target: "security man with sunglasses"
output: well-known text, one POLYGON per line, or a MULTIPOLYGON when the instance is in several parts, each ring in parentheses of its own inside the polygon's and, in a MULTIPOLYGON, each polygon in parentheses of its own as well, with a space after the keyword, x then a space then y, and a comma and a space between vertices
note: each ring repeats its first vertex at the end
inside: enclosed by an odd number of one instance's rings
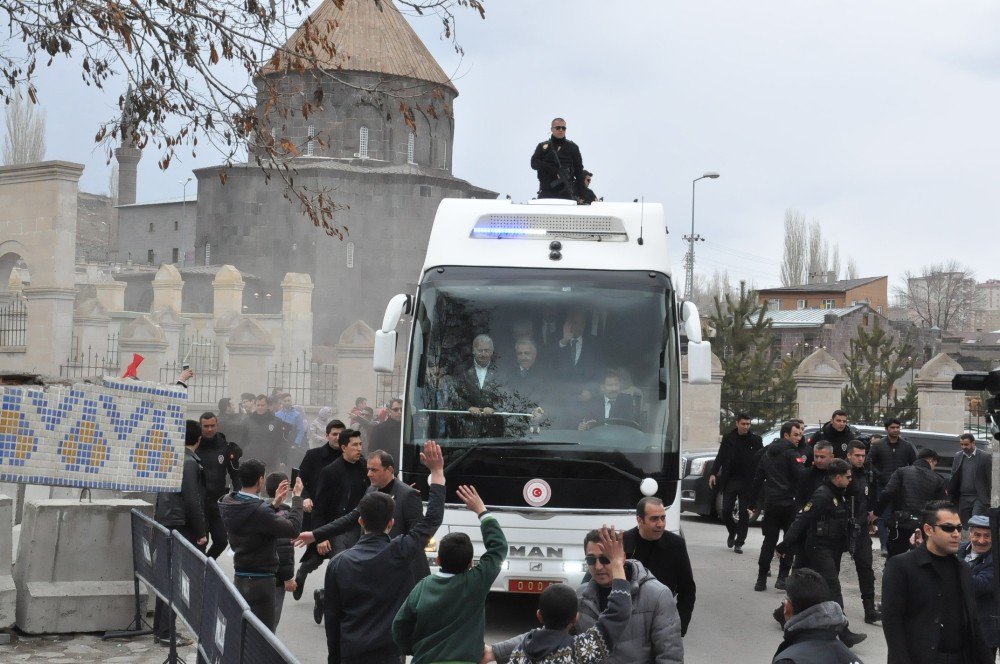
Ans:
POLYGON ((551 135, 549 139, 537 145, 531 160, 531 168, 536 171, 539 182, 538 198, 561 198, 581 202, 584 185, 584 171, 582 157, 578 146, 566 138, 566 120, 556 117, 551 124, 551 135))

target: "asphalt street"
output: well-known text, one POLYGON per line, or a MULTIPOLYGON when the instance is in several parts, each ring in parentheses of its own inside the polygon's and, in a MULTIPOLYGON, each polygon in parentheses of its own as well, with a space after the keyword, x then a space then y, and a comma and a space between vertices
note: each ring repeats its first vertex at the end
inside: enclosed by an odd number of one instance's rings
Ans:
MULTIPOLYGON (((697 601, 691 626, 685 640, 685 662, 692 664, 770 662, 782 634, 771 613, 784 595, 772 589, 773 575, 766 592, 754 592, 752 588, 756 577, 756 561, 762 539, 759 528, 752 528, 742 556, 725 547, 726 531, 720 523, 685 515, 682 524, 698 587, 697 601)), ((298 602, 287 596, 277 635, 304 664, 321 664, 326 662, 325 636, 322 627, 315 624, 312 618, 312 591, 322 583, 325 566, 309 577, 304 598, 298 602)), ((537 596, 494 595, 487 601, 487 641, 500 640, 533 628, 537 596)), ((853 630, 868 633, 868 639, 853 649, 861 661, 870 664, 886 661, 887 651, 881 627, 863 624, 863 612, 852 560, 845 555, 841 576, 848 616, 853 630)), ((219 562, 229 572, 232 568, 232 559, 228 551, 219 562)), ((876 551, 876 584, 880 583, 881 560, 876 551)), ((772 566, 776 576, 777 562, 772 566)), ((371 581, 377 587, 378 579, 371 581)))

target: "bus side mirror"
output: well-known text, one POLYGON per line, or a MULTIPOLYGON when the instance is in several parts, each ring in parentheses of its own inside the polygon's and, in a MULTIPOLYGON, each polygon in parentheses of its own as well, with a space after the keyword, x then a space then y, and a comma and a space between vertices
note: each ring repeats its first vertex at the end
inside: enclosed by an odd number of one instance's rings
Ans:
POLYGON ((688 383, 693 384, 709 384, 711 380, 711 346, 709 342, 703 341, 700 316, 696 304, 690 301, 684 301, 681 307, 681 318, 688 341, 688 383))
POLYGON ((397 337, 396 328, 403 314, 412 312, 412 297, 406 294, 397 294, 388 303, 381 328, 375 332, 375 340, 373 362, 374 371, 381 373, 390 373, 394 371, 397 337))

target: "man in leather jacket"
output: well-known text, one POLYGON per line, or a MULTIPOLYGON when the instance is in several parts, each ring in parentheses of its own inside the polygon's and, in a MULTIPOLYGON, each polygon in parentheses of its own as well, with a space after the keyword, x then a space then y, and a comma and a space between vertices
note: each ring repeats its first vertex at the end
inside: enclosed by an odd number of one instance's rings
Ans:
POLYGON ((906 552, 910 547, 909 540, 913 532, 920 526, 919 516, 928 502, 934 500, 944 500, 947 494, 947 484, 935 471, 940 455, 928 448, 919 450, 917 459, 912 465, 899 468, 894 472, 884 490, 880 492, 874 512, 879 515, 888 506, 892 506, 892 517, 890 521, 890 531, 887 543, 888 558, 906 552))

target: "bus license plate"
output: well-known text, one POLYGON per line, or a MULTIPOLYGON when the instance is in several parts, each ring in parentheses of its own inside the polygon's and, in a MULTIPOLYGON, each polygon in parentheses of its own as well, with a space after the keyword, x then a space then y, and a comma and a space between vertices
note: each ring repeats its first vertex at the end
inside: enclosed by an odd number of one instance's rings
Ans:
POLYGON ((534 580, 508 579, 508 591, 514 593, 540 593, 552 584, 562 583, 562 581, 556 580, 534 580))

